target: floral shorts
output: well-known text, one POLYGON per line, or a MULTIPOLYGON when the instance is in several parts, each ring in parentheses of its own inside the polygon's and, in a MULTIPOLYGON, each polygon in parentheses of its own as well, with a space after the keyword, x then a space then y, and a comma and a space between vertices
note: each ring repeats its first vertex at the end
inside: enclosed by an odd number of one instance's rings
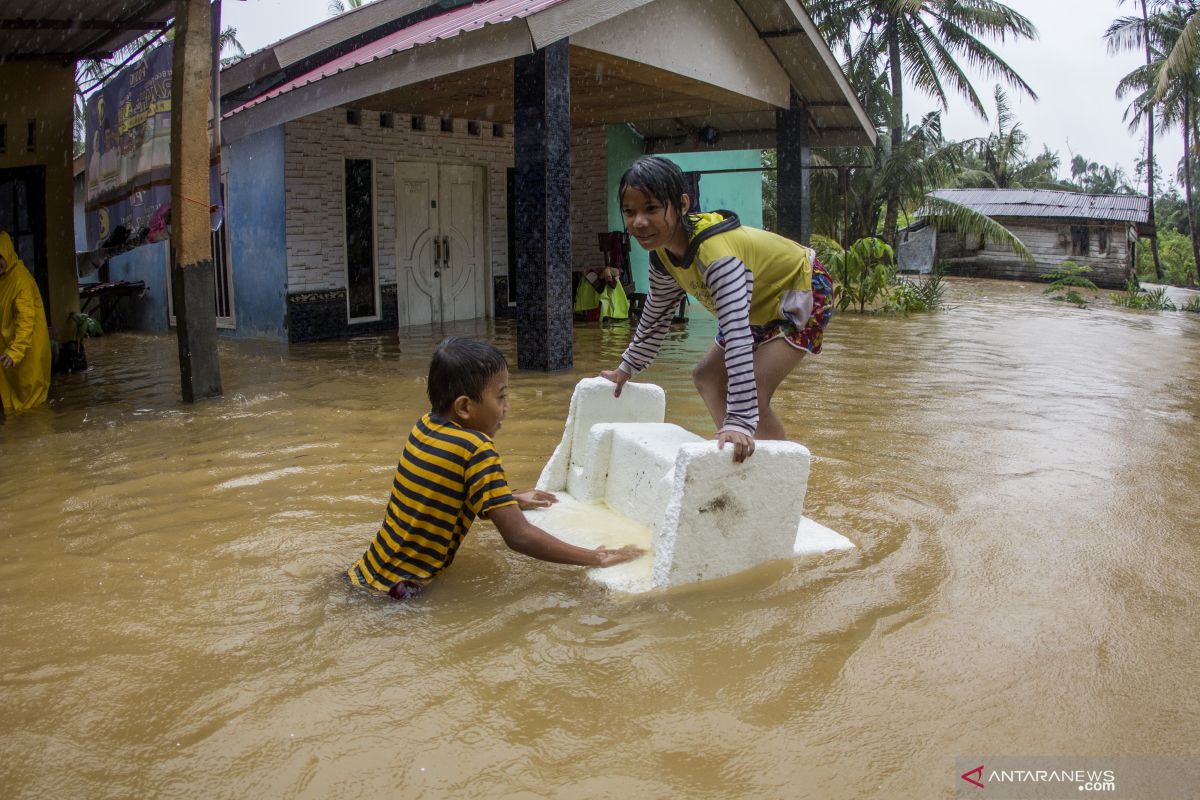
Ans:
MULTIPOLYGON (((771 340, 782 337, 792 347, 807 351, 814 355, 819 354, 822 348, 823 333, 833 312, 832 301, 833 288, 831 276, 818 259, 813 260, 812 292, 813 304, 811 316, 804 326, 798 328, 792 321, 785 319, 777 319, 762 325, 751 325, 750 329, 755 348, 771 340)), ((715 341, 720 347, 725 348, 724 333, 718 332, 715 341)))

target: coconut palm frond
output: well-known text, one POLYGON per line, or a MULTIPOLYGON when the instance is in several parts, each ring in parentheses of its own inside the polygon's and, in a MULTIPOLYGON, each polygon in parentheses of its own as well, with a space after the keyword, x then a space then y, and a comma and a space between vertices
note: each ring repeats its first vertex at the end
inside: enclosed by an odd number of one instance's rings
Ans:
POLYGON ((1200 54, 1200 10, 1191 10, 1184 25, 1160 69, 1155 94, 1156 99, 1160 99, 1167 94, 1172 79, 1195 69, 1198 54, 1200 54))

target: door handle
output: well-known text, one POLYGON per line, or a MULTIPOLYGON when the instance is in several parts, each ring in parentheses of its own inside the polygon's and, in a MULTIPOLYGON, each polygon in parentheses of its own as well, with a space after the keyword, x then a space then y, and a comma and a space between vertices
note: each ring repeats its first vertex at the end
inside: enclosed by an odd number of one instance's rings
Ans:
POLYGON ((446 268, 450 268, 450 240, 448 235, 442 236, 443 242, 444 264, 446 268))
POLYGON ((435 236, 433 240, 434 246, 434 265, 435 269, 440 266, 441 258, 441 245, 440 238, 435 236))

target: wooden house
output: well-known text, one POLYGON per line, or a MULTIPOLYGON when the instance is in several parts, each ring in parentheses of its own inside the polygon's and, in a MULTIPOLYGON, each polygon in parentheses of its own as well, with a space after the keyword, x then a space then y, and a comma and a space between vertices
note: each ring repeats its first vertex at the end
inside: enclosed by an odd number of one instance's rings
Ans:
POLYGON ((1039 280, 1068 261, 1091 267, 1088 277, 1101 288, 1122 288, 1135 271, 1137 241, 1141 238, 1156 235, 1149 221, 1149 198, 1139 195, 1103 195, 1044 190, 945 189, 932 192, 932 196, 963 205, 997 220, 1024 243, 1035 259, 1031 266, 1005 245, 982 241, 980 237, 939 229, 932 252, 947 274, 1020 280, 1039 280))

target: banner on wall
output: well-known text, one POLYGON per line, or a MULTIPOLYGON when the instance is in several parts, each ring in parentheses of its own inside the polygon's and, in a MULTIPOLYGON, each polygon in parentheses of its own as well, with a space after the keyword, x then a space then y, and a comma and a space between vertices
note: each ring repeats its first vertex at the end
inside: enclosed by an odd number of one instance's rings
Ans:
MULTIPOLYGON (((146 53, 141 59, 122 70, 89 97, 86 106, 85 190, 85 214, 88 248, 99 247, 123 226, 126 241, 155 241, 169 234, 168 218, 171 199, 171 162, 170 131, 173 47, 169 41, 146 53)), ((219 152, 210 157, 209 205, 220 207, 219 152)), ((214 230, 223 217, 219 209, 211 216, 214 230)))

